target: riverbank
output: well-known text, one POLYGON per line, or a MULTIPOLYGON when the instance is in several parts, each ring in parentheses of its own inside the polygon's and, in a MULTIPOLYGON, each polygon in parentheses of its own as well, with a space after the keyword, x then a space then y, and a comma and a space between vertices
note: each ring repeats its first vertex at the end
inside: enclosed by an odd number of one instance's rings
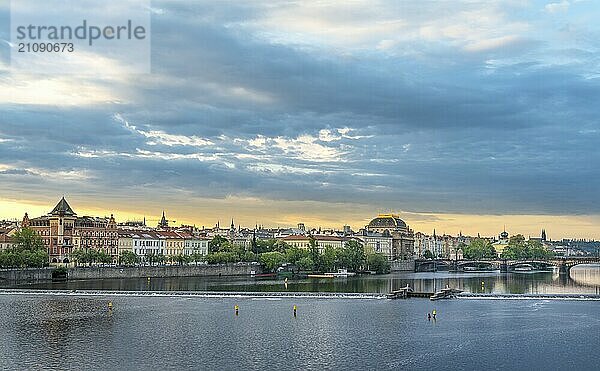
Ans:
MULTIPOLYGON (((233 276, 250 276, 253 272, 257 274, 262 273, 260 265, 249 263, 233 263, 229 264, 178 265, 162 266, 107 267, 98 266, 88 267, 76 267, 67 269, 67 280, 95 280, 118 279, 153 278, 184 277, 210 277, 233 276)), ((12 269, 0 270, 0 286, 49 282, 53 281, 52 272, 56 269, 48 267, 44 268, 12 269)))

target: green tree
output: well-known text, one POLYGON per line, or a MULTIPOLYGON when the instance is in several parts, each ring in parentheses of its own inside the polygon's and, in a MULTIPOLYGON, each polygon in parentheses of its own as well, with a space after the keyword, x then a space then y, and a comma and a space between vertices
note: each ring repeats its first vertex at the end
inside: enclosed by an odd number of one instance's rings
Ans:
POLYGON ((209 251, 210 253, 219 252, 223 251, 229 245, 229 241, 224 237, 219 235, 217 235, 213 237, 213 238, 209 243, 209 251))
POLYGON ((391 265, 387 258, 382 254, 378 253, 374 253, 367 256, 367 263, 369 270, 373 270, 378 274, 382 274, 389 273, 391 269, 391 265))
POLYGON ((188 255, 178 254, 179 255, 171 256, 170 258, 171 261, 175 262, 180 265, 184 265, 189 263, 191 259, 190 258, 188 255))
POLYGON ((295 247, 289 247, 285 252, 285 261, 289 263, 297 265, 298 261, 303 258, 308 256, 308 251, 306 250, 295 247))
POLYGON ((306 256, 302 258, 297 262, 299 269, 307 271, 313 271, 315 267, 314 268, 314 263, 310 256, 306 256))
POLYGON ((365 256, 364 249, 363 245, 359 242, 355 240, 351 240, 345 243, 344 249, 347 261, 346 267, 351 270, 356 272, 360 270, 364 264, 365 260, 365 256))
POLYGON ((139 259, 137 255, 132 251, 125 250, 127 251, 123 251, 119 257, 119 263, 123 265, 134 265, 138 263, 139 259))
POLYGON ((492 259, 496 258, 497 255, 493 246, 489 240, 478 238, 474 238, 468 246, 463 246, 463 254, 465 259, 475 260, 492 259))
POLYGON ((424 254, 423 255, 424 258, 427 259, 432 259, 434 258, 434 254, 429 250, 425 250, 424 254))
POLYGON ((206 256, 202 254, 196 252, 191 255, 191 260, 196 263, 202 262, 206 261, 206 256))
POLYGON ((326 246, 323 252, 319 258, 319 264, 320 262, 319 270, 324 271, 330 272, 335 270, 338 264, 338 251, 334 248, 330 246, 326 246))
POLYGON ((316 240, 313 236, 309 236, 309 255, 313 263, 313 270, 320 270, 320 257, 318 244, 316 240))
POLYGON ((523 235, 519 234, 510 237, 508 245, 504 250, 502 254, 502 258, 512 260, 529 259, 529 249, 523 235))
POLYGON ((272 272, 276 270, 284 261, 284 255, 280 252, 275 251, 273 252, 268 252, 260 254, 259 258, 259 262, 264 266, 266 270, 272 272))
POLYGON ((112 263, 112 257, 104 251, 100 250, 101 251, 97 251, 95 255, 95 261, 104 264, 108 264, 112 263))
POLYGON ((26 250, 31 251, 43 250, 44 246, 43 242, 41 238, 33 229, 26 227, 15 233, 14 238, 16 249, 20 251, 26 250))

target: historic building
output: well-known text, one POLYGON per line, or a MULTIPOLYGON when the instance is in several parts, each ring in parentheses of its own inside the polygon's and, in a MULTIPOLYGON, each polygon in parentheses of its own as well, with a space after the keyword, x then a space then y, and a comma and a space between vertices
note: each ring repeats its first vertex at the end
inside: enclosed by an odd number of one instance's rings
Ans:
POLYGON ((115 262, 118 256, 118 234, 114 217, 106 218, 91 217, 87 216, 78 217, 68 203, 63 197, 49 214, 36 218, 29 219, 27 212, 22 220, 22 227, 29 227, 38 233, 47 249, 51 263, 70 263, 69 257, 74 249, 94 250, 103 251, 112 256, 115 262))
POLYGON ((16 227, 7 227, 3 228, 0 228, 0 251, 2 251, 9 250, 13 248, 15 244, 13 237, 17 230, 16 227))
POLYGON ((384 234, 389 234, 392 238, 392 248, 391 259, 395 260, 399 259, 403 260, 412 259, 414 255, 414 236, 413 232, 404 221, 394 214, 380 214, 371 221, 366 227, 367 232, 375 232, 384 234))
POLYGON ((314 235, 310 236, 302 235, 292 235, 281 238, 283 241, 290 246, 299 248, 304 249, 310 249, 310 242, 311 238, 314 238, 319 252, 322 253, 326 247, 340 248, 344 247, 346 242, 351 239, 347 237, 342 237, 330 235, 314 235))
POLYGON ((390 233, 386 232, 382 233, 376 232, 372 232, 365 230, 361 230, 361 233, 354 236, 363 243, 364 247, 366 253, 379 253, 385 255, 389 260, 393 260, 393 239, 390 233))

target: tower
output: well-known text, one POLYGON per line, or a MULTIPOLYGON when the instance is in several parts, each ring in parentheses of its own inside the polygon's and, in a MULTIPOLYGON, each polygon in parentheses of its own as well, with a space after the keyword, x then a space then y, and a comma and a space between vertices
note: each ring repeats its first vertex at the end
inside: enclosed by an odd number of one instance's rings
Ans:
POLYGON ((22 228, 26 228, 30 226, 30 222, 27 211, 24 216, 21 224, 22 228))
POLYGON ((542 229, 541 234, 541 241, 544 241, 545 242, 547 238, 545 229, 542 229))
POLYGON ((165 215, 165 211, 163 209, 161 221, 159 223, 158 227, 165 228, 169 227, 168 226, 168 220, 167 220, 165 215))
POLYGON ((75 223, 77 218, 76 214, 72 209, 63 196, 59 202, 50 213, 48 217, 50 228, 50 241, 49 250, 50 255, 57 255, 62 260, 71 253, 73 246, 73 239, 75 223))

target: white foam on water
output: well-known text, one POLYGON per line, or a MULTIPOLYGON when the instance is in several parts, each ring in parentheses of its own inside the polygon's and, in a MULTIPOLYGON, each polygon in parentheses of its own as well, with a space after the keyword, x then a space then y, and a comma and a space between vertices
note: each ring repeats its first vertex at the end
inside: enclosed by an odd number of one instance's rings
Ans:
POLYGON ((284 292, 219 292, 167 291, 113 291, 91 290, 17 290, 5 289, 0 291, 0 295, 46 296, 65 296, 88 297, 159 297, 182 298, 248 298, 258 300, 280 300, 284 298, 304 298, 327 299, 385 299, 386 295, 363 293, 358 294, 352 293, 312 293, 296 292, 292 293, 284 292))
MULTIPOLYGON (((541 295, 531 294, 461 294, 457 296, 458 299, 477 300, 535 300, 542 301, 542 303, 559 300, 566 301, 600 301, 600 295, 590 294, 558 294, 554 295, 548 294, 541 295)), ((534 303, 533 307, 537 307, 538 305, 534 303)))

